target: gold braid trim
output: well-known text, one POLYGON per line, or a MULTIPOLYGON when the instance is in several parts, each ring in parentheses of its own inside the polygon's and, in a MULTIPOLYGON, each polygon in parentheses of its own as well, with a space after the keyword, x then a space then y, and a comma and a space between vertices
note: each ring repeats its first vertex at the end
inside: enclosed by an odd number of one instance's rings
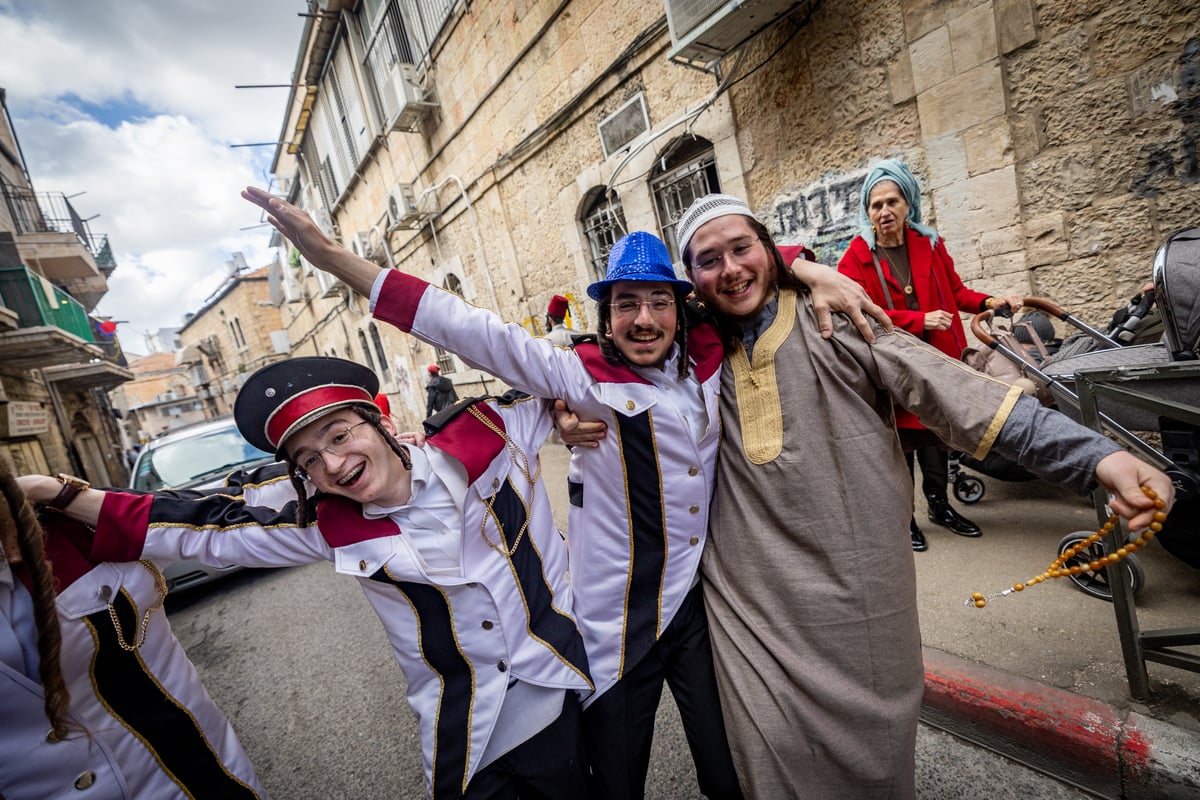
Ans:
POLYGON ((976 459, 983 459, 990 450, 1016 403, 1023 393, 1020 388, 1014 386, 1009 390, 988 427, 979 445, 971 456, 976 459))
POLYGON ((735 343, 734 351, 728 359, 734 376, 744 452, 751 463, 764 465, 781 455, 783 444, 782 404, 778 388, 775 367, 775 354, 787 338, 796 323, 796 295, 793 290, 781 288, 779 292, 778 312, 774 321, 755 344, 752 364, 747 357, 744 346, 740 340, 735 343))

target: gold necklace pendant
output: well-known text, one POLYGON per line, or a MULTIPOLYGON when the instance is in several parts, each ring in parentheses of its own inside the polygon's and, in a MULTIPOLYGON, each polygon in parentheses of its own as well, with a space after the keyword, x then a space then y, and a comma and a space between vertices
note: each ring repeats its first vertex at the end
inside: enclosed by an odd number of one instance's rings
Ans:
POLYGON ((904 292, 907 296, 913 294, 914 290, 912 284, 904 285, 904 292))
POLYGON ((484 501, 488 512, 481 521, 481 536, 490 548, 502 554, 509 559, 515 554, 530 524, 536 489, 536 483, 540 476, 540 459, 535 458, 537 465, 536 471, 531 469, 528 458, 521 448, 502 430, 473 405, 467 409, 470 414, 503 439, 515 467, 526 480, 529 487, 529 495, 528 500, 516 492, 525 512, 524 520, 510 548, 504 546, 503 530, 499 518, 493 510, 494 496, 484 501), (501 538, 501 544, 494 543, 486 533, 487 520, 489 516, 494 519, 501 538))
POLYGON ((118 644, 124 651, 135 652, 144 644, 151 615, 163 606, 168 589, 164 576, 151 561, 142 559, 138 562, 151 573, 154 577, 158 598, 144 613, 135 640, 131 644, 127 641, 113 604, 109 602, 108 609, 111 620, 114 626, 118 644))

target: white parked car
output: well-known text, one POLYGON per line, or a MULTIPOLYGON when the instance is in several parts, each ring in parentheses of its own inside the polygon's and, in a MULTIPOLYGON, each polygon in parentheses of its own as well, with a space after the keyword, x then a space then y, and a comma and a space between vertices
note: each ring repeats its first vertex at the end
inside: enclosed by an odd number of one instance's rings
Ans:
MULTIPOLYGON (((274 455, 261 450, 247 442, 238 431, 233 418, 224 418, 180 427, 148 442, 140 452, 132 470, 131 489, 143 491, 156 491, 164 489, 206 490, 222 486, 231 472, 242 468, 249 469, 275 462, 274 455)), ((170 564, 163 570, 170 591, 203 584, 235 571, 241 567, 213 568, 193 560, 184 560, 170 564)))

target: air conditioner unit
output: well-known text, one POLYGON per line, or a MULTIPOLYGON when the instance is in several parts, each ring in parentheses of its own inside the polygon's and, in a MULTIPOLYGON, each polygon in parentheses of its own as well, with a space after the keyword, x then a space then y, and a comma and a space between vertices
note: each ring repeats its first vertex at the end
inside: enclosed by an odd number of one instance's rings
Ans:
POLYGON ((287 267, 288 272, 284 273, 281 285, 283 300, 288 303, 293 303, 302 302, 304 298, 300 284, 295 275, 291 273, 291 268, 287 267))
POLYGON ((342 295, 346 294, 347 288, 344 282, 330 274, 321 270, 314 270, 318 291, 320 297, 325 298, 337 295, 342 295))
POLYGON ((371 232, 367 231, 355 233, 352 239, 351 246, 352 252, 364 259, 372 261, 381 261, 383 258, 383 243, 372 240, 371 232))
POLYGON ((318 207, 310 213, 314 221, 322 232, 329 238, 340 242, 340 235, 332 216, 328 210, 323 207, 318 207))
POLYGON ((426 113, 438 105, 428 100, 426 91, 421 85, 414 65, 396 62, 389 68, 380 88, 380 98, 383 109, 387 130, 417 131, 426 113))
POLYGON ((269 269, 268 278, 269 298, 271 303, 276 306, 281 306, 284 302, 293 303, 303 300, 300 286, 296 276, 296 269, 277 257, 269 269))
POLYGON ((713 71, 720 59, 772 25, 784 16, 795 10, 811 10, 819 0, 664 0, 673 46, 667 56, 668 60, 705 71, 713 71))
POLYGON ((423 224, 427 216, 419 210, 415 192, 411 184, 401 183, 392 188, 388 196, 387 213, 389 221, 389 227, 406 228, 417 228, 423 224))

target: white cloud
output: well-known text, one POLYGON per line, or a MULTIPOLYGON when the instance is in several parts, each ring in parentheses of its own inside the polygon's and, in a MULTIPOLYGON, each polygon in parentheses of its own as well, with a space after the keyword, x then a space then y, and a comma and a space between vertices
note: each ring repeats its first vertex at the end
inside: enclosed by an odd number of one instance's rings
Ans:
POLYGON ((269 263, 269 229, 238 230, 259 223, 260 213, 237 195, 247 183, 264 184, 274 147, 230 148, 231 144, 276 141, 282 124, 287 89, 234 89, 235 84, 289 83, 304 20, 296 15, 307 8, 303 0, 209 0, 205 2, 150 0, 29 1, 0 0, 0 39, 7 103, 36 190, 76 195, 72 202, 83 217, 100 216, 90 222, 93 233, 108 234, 118 265, 98 312, 128 322, 121 330, 123 344, 132 351, 144 350, 140 332, 178 325, 185 313, 197 310, 222 281, 231 252, 243 251, 252 268, 269 263))

